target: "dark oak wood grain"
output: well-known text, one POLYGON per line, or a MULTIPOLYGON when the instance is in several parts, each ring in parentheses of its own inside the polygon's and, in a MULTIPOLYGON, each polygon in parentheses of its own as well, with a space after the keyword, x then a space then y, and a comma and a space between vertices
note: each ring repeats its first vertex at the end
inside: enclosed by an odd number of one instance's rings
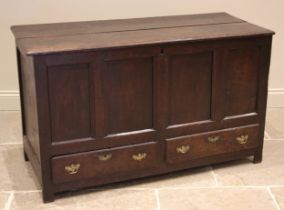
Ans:
POLYGON ((56 184, 67 182, 78 181, 95 177, 98 179, 101 177, 110 176, 122 176, 128 173, 134 173, 139 174, 141 171, 153 168, 157 165, 160 161, 158 153, 159 148, 157 143, 150 143, 139 145, 133 145, 125 147, 121 147, 109 149, 100 150, 56 157, 52 159, 53 175, 53 182, 56 184), (71 175, 64 167, 72 164, 80 164, 79 168, 78 173, 71 175), (144 159, 140 160, 139 157, 144 159))
POLYGON ((231 71, 226 71, 225 75, 226 79, 226 109, 227 107, 226 114, 227 116, 231 116, 252 113, 257 112, 257 95, 258 75, 259 61, 260 48, 254 47, 255 48, 232 49, 228 51, 228 56, 226 60, 227 64, 227 68, 231 71))
POLYGON ((225 13, 191 15, 115 20, 18 26, 12 27, 16 40, 19 81, 21 101, 24 148, 24 158, 30 161, 41 183, 44 203, 53 201, 57 193, 132 179, 161 174, 198 166, 211 164, 250 156, 254 156, 254 163, 261 162, 262 155, 271 46, 273 32, 231 16, 225 13))
POLYGON ((224 13, 211 14, 188 16, 181 16, 125 20, 121 20, 116 24, 117 21, 103 22, 98 21, 94 22, 85 22, 84 24, 76 23, 57 24, 49 25, 23 26, 15 26, 11 28, 17 39, 17 44, 19 48, 23 53, 31 55, 40 54, 46 54, 50 53, 72 51, 98 49, 119 47, 136 46, 156 43, 194 41, 212 39, 217 39, 234 37, 272 35, 272 31, 254 25, 233 17, 224 13))
POLYGON ((106 126, 106 134, 112 134, 135 131, 154 128, 153 127, 153 60, 150 56, 145 58, 138 58, 114 60, 110 60, 106 61, 103 76, 103 86, 105 110, 105 118, 107 119, 106 126))
POLYGON ((169 57, 169 122, 169 126, 187 123, 209 120, 211 119, 211 108, 212 78, 213 52, 200 52, 202 53, 182 54, 176 54, 169 57))
POLYGON ((90 99, 91 98, 89 89, 91 81, 88 81, 92 78, 89 75, 89 68, 88 64, 81 64, 79 65, 66 65, 49 67, 47 71, 48 75, 48 88, 50 104, 51 123, 52 135, 52 141, 60 141, 90 137, 91 135, 91 126, 90 99))
POLYGON ((166 158, 169 163, 174 163, 180 161, 187 161, 191 159, 195 159, 202 158, 207 156, 211 156, 218 155, 225 153, 231 153, 236 151, 240 151, 246 149, 255 148, 259 145, 259 140, 258 124, 253 126, 249 126, 237 128, 222 130, 211 132, 196 134, 188 136, 179 137, 171 139, 167 139, 167 148, 166 152, 167 158, 166 158), (246 143, 239 142, 237 139, 242 137, 247 137, 246 143), (178 151, 179 148, 182 151, 178 151))
POLYGON ((12 30, 16 38, 48 37, 49 36, 66 36, 83 34, 106 33, 121 31, 150 30, 148 29, 162 28, 179 27, 190 26, 233 23, 244 22, 244 21, 238 18, 232 16, 226 13, 209 13, 211 14, 195 15, 188 15, 166 16, 155 17, 137 18, 129 19, 107 20, 65 23, 41 24, 30 25, 12 26, 12 30))

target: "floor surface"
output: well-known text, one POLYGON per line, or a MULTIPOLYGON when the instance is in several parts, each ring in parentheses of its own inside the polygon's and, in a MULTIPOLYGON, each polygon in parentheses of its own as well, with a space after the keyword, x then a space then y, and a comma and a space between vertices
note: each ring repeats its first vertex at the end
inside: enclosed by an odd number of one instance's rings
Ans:
POLYGON ((16 111, 0 111, 0 209, 9 210, 19 209, 34 210, 56 209, 65 210, 79 209, 112 210, 206 210, 284 210, 284 108, 268 108, 265 138, 263 163, 253 165, 250 158, 211 166, 188 170, 170 175, 164 175, 157 178, 148 178, 141 181, 134 181, 121 184, 117 184, 98 189, 86 190, 75 193, 71 196, 66 195, 57 199, 53 203, 43 204, 41 197, 41 188, 32 170, 30 163, 24 161, 23 156, 21 139, 20 118, 20 112, 16 111))

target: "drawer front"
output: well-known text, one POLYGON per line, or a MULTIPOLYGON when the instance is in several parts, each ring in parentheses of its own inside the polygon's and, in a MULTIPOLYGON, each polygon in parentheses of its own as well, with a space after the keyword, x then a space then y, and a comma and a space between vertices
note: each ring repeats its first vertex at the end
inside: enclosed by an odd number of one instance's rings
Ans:
POLYGON ((187 137, 180 137, 166 140, 167 163, 171 163, 181 161, 183 161, 221 154, 239 151, 245 149, 254 148, 258 146, 259 138, 259 127, 260 126, 256 125, 249 126, 236 128, 210 132, 202 134, 186 136, 187 137))
POLYGON ((122 174, 126 172, 144 170, 142 169, 150 168, 157 164, 158 158, 158 152, 157 143, 152 142, 150 143, 137 145, 133 145, 126 147, 122 147, 95 151, 75 154, 70 155, 60 156, 52 158, 52 165, 53 183, 57 184, 67 182, 77 181, 86 179, 91 178, 110 176, 116 176, 122 174))

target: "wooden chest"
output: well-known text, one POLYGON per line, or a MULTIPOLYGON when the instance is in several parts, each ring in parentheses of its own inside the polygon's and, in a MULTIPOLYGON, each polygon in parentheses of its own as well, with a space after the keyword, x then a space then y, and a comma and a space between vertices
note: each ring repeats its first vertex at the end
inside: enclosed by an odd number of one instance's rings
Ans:
POLYGON ((16 39, 19 80, 20 89, 25 158, 30 161, 42 185, 44 202, 53 201, 56 193, 158 174, 250 156, 254 156, 254 162, 260 162, 262 158, 269 67, 272 36, 274 32, 254 25, 224 13, 190 15, 118 20, 15 26, 11 27, 16 39))

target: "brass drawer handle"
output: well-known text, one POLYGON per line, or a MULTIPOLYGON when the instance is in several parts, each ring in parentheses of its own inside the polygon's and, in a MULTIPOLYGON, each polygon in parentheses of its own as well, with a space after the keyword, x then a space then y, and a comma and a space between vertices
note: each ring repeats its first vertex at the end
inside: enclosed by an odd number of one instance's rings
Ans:
POLYGON ((242 135, 236 138, 236 140, 237 140, 239 144, 246 144, 249 136, 247 135, 242 135))
POLYGON ((211 143, 214 143, 218 141, 219 139, 220 141, 220 136, 211 136, 213 137, 208 137, 208 141, 211 143))
POLYGON ((98 156, 99 160, 104 161, 106 161, 112 158, 112 154, 103 154, 98 156))
POLYGON ((147 157, 147 153, 140 153, 136 154, 133 154, 132 156, 133 160, 140 161, 141 161, 147 157))
POLYGON ((79 170, 80 166, 80 164, 70 164, 72 165, 65 166, 65 170, 70 174, 72 175, 73 174, 77 174, 79 170))
POLYGON ((178 153, 185 154, 189 151, 190 147, 189 145, 183 145, 181 146, 176 148, 176 152, 178 153))

